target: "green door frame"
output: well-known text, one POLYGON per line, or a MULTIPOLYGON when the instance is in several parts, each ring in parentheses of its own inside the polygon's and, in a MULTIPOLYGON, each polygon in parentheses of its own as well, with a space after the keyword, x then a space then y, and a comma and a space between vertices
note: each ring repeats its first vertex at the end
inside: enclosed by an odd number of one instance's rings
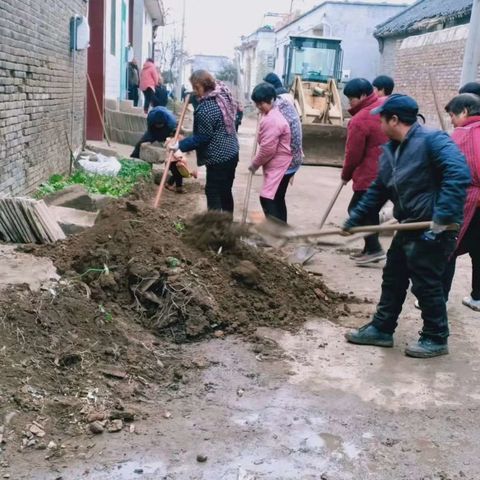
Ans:
POLYGON ((122 0, 121 13, 121 28, 120 53, 120 99, 124 99, 128 98, 127 91, 127 57, 128 53, 127 44, 128 14, 128 10, 127 5, 125 0, 122 0))

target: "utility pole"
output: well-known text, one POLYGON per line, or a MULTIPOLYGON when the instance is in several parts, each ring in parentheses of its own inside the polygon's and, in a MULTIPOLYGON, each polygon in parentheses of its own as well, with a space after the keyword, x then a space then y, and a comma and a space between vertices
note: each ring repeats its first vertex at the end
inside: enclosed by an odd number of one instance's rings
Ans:
POLYGON ((184 56, 185 34, 185 28, 186 6, 186 0, 183 0, 183 11, 182 22, 181 37, 180 48, 179 69, 178 73, 176 98, 179 99, 181 98, 181 94, 182 86, 184 82, 183 76, 184 72, 184 56))
POLYGON ((473 0, 468 36, 465 51, 460 86, 462 86, 466 83, 476 81, 478 73, 478 69, 480 64, 480 0, 473 0))

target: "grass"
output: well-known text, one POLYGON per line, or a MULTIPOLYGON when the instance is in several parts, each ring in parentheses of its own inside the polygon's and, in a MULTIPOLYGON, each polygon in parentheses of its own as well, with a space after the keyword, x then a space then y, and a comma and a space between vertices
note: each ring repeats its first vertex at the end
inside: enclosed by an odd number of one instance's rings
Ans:
POLYGON ((75 172, 70 176, 56 174, 50 177, 48 181, 40 186, 34 196, 39 199, 51 193, 61 190, 70 185, 79 184, 83 185, 89 193, 106 195, 114 197, 121 197, 131 192, 134 187, 140 180, 149 178, 151 175, 151 165, 137 162, 123 158, 120 162, 122 166, 118 176, 114 177, 104 175, 92 174, 79 170, 75 172))

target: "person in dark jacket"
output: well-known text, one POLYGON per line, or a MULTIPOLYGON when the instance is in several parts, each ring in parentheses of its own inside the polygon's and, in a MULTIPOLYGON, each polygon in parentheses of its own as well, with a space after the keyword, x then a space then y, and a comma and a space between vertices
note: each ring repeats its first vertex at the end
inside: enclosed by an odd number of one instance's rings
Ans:
MULTIPOLYGON (((383 104, 383 99, 379 99, 372 86, 366 79, 358 78, 349 81, 344 88, 344 95, 348 98, 350 106, 349 112, 353 117, 348 123, 344 165, 342 171, 341 178, 345 185, 352 179, 354 192, 347 210, 351 212, 361 200, 369 187, 376 177, 378 170, 378 161, 381 151, 381 146, 389 140, 382 130, 379 115, 371 115, 371 111, 383 104)), ((350 256, 360 266, 378 262, 386 257, 380 243, 378 233, 365 237, 363 250, 359 253, 350 256)), ((368 225, 379 225, 379 212, 373 212, 364 219, 368 225)))
MULTIPOLYGON (((140 158, 140 150, 143 143, 165 142, 170 137, 174 137, 177 126, 177 121, 173 113, 165 107, 158 106, 150 110, 147 117, 147 130, 135 147, 131 155, 132 158, 140 158)), ((167 185, 173 188, 174 183, 177 193, 183 193, 183 179, 174 162, 171 162, 170 169, 171 175, 167 182, 167 185)))
POLYGON ((394 203, 394 217, 401 223, 431 221, 431 229, 423 231, 398 232, 391 243, 383 273, 381 297, 372 321, 359 329, 346 334, 346 338, 350 343, 388 347, 393 347, 393 335, 411 280, 413 294, 418 298, 423 317, 423 327, 418 341, 408 346, 405 352, 407 356, 425 358, 447 354, 449 329, 442 281, 448 261, 455 249, 457 232, 450 229, 461 224, 463 219, 463 209, 467 189, 471 182, 471 176, 464 156, 449 136, 444 132, 427 129, 417 122, 418 106, 415 100, 405 95, 395 94, 371 113, 380 114, 383 130, 391 140, 383 149, 378 175, 360 202, 351 212, 343 227, 346 232, 351 228, 362 224, 367 216, 378 212, 387 199, 394 203))
POLYGON ((159 82, 156 87, 155 90, 155 94, 152 100, 152 104, 155 108, 157 106, 167 107, 169 95, 168 91, 164 83, 163 84, 163 79, 160 75, 159 78, 159 82))
POLYGON ((264 81, 272 85, 275 89, 276 94, 278 98, 282 98, 288 101, 293 105, 294 101, 293 97, 283 85, 279 77, 275 73, 271 72, 265 76, 264 81))
POLYGON ((210 73, 204 70, 197 70, 192 73, 190 80, 195 95, 199 103, 194 112, 193 134, 177 143, 168 147, 173 150, 178 150, 178 154, 195 150, 197 155, 197 163, 200 167, 205 164, 207 173, 205 190, 208 209, 228 212, 233 214, 234 204, 232 189, 236 169, 239 159, 239 143, 235 128, 236 104, 228 88, 220 82, 216 81, 210 73))
POLYGON ((478 82, 468 82, 459 89, 459 94, 467 93, 471 93, 480 96, 480 83, 478 82))
POLYGON ((244 111, 243 105, 239 102, 237 102, 236 110, 235 123, 235 129, 238 134, 238 131, 239 127, 241 124, 243 119, 244 111))
POLYGON ((395 85, 394 80, 390 77, 386 75, 381 75, 376 77, 372 83, 374 90, 378 97, 390 96, 393 92, 395 85))
POLYGON ((134 106, 137 107, 139 100, 139 93, 138 88, 139 90, 140 76, 138 66, 136 61, 137 60, 133 59, 128 65, 128 99, 133 101, 134 106))

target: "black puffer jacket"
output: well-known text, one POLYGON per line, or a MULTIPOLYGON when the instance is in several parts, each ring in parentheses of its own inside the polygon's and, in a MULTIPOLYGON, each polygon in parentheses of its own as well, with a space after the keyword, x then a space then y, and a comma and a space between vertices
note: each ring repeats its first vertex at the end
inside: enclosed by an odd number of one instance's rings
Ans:
POLYGON ((452 140, 446 133, 426 128, 417 123, 411 129, 402 144, 392 141, 383 147, 384 151, 380 158, 379 174, 358 205, 350 214, 346 227, 361 225, 367 213, 380 210, 388 199, 394 203, 394 217, 401 222, 432 221, 442 225, 453 223, 461 224, 463 219, 463 210, 467 188, 471 182, 471 176, 464 156, 452 140))

